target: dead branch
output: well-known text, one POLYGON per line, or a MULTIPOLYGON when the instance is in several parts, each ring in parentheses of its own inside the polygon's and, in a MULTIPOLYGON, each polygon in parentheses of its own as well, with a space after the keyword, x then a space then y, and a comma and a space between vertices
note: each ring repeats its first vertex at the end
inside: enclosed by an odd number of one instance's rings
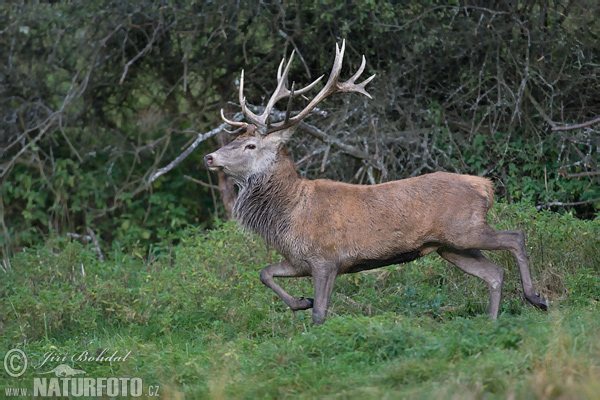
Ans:
POLYGON ((187 175, 184 175, 184 179, 185 178, 193 182, 201 185, 205 187, 207 187, 211 189, 219 190, 219 187, 215 185, 207 183, 204 182, 194 178, 187 175))
POLYGON ((575 178, 584 177, 589 176, 600 175, 600 171, 589 171, 572 174, 568 174, 567 172, 563 170, 559 170, 559 174, 564 177, 568 179, 575 178))
POLYGON ((35 127, 39 129, 39 134, 22 147, 18 153, 7 163, 1 166, 2 170, 0 174, 0 178, 4 177, 11 169, 13 165, 26 150, 31 146, 40 140, 45 134, 54 124, 61 112, 57 111, 52 114, 43 122, 35 127))
POLYGON ((325 148, 319 148, 306 155, 299 160, 295 162, 296 166, 300 166, 303 163, 310 159, 316 155, 323 153, 325 150, 325 148))
POLYGON ((87 231, 92 240, 93 243, 98 254, 98 258, 100 262, 104 262, 104 257, 101 250, 99 243, 95 234, 93 230, 88 226, 87 231))
POLYGON ((299 58, 303 64, 304 67, 308 78, 311 79, 311 74, 307 64, 299 49, 296 45, 292 37, 288 35, 280 29, 278 30, 279 34, 287 41, 291 43, 294 48, 296 53, 297 53, 299 58))
POLYGON ((543 209, 555 206, 561 207, 576 206, 581 205, 588 204, 600 201, 600 197, 583 201, 573 202, 552 202, 546 203, 536 206, 537 211, 538 210, 543 209))
POLYGON ((594 119, 580 124, 564 126, 553 126, 552 130, 555 131, 561 131, 574 130, 588 127, 595 124, 600 123, 600 117, 598 117, 594 119))
MULTIPOLYGON (((168 172, 185 159, 194 149, 202 142, 214 136, 229 126, 227 123, 223 123, 216 128, 208 132, 203 134, 199 133, 198 136, 190 146, 180 155, 166 166, 158 170, 148 179, 147 184, 151 184, 153 182, 159 177, 168 172)), ((233 119, 237 121, 243 117, 241 112, 234 115, 233 119)))
POLYGON ((331 137, 327 133, 313 125, 309 124, 305 122, 301 122, 300 125, 301 128, 314 137, 339 149, 357 158, 366 160, 370 160, 369 155, 363 151, 355 147, 342 142, 339 140, 331 137))
POLYGON ((82 235, 74 233, 68 232, 67 231, 67 236, 72 238, 75 239, 82 239, 87 241, 91 241, 92 240, 91 236, 87 235, 82 235))
POLYGON ((95 234, 93 230, 89 227, 87 227, 87 229, 88 235, 83 235, 75 233, 67 232, 67 236, 72 238, 75 239, 79 239, 87 241, 92 241, 98 255, 98 258, 100 262, 104 262, 104 257, 99 245, 99 243, 95 234))
POLYGON ((84 67, 82 67, 74 74, 69 88, 60 108, 49 115, 45 120, 34 127, 29 129, 22 133, 16 141, 9 145, 9 148, 25 137, 27 137, 27 134, 35 130, 39 130, 38 135, 23 146, 17 154, 7 163, 0 166, 1 171, 0 178, 4 177, 11 169, 14 164, 25 151, 31 146, 36 143, 54 126, 56 121, 58 120, 58 125, 62 127, 62 114, 64 113, 67 106, 73 99, 82 95, 86 89, 93 69, 95 61, 101 51, 97 51, 94 55, 91 63, 84 80, 83 81, 76 90, 75 85, 84 67))
POLYGON ((509 12, 494 10, 487 8, 475 6, 463 5, 465 6, 443 5, 433 7, 423 12, 423 13, 401 25, 397 25, 385 24, 379 23, 378 25, 388 28, 393 31, 399 31, 411 24, 422 19, 430 13, 442 9, 454 9, 457 13, 461 11, 462 8, 466 13, 468 9, 486 12, 494 16, 501 15, 510 15, 509 12))
POLYGON ((163 25, 159 23, 155 29, 154 28, 153 34, 151 38, 145 47, 133 58, 125 65, 123 73, 119 81, 119 84, 122 85, 125 78, 127 74, 129 67, 136 61, 150 50, 151 50, 153 44, 157 34, 159 30, 163 25))
POLYGON ((527 95, 528 97, 531 102, 536 110, 540 113, 540 115, 552 128, 552 130, 556 130, 553 128, 556 128, 556 124, 546 113, 529 91, 528 90, 527 95))

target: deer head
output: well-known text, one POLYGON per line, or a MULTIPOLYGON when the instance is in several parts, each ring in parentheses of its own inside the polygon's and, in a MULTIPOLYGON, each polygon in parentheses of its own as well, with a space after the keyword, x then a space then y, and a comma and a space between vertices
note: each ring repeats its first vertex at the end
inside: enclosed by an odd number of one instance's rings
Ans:
POLYGON ((238 127, 238 131, 245 130, 245 132, 228 145, 211 154, 205 156, 206 163, 211 171, 220 170, 230 176, 239 184, 245 181, 250 175, 265 172, 273 165, 284 145, 296 130, 303 119, 322 101, 327 97, 335 93, 348 92, 356 92, 372 98, 364 88, 376 75, 370 77, 359 84, 355 83, 365 69, 366 61, 363 55, 361 66, 351 78, 344 82, 339 82, 345 48, 345 40, 340 49, 336 43, 336 54, 332 70, 328 80, 320 91, 306 107, 295 115, 291 116, 291 105, 292 99, 313 89, 324 76, 320 77, 304 88, 295 91, 294 83, 288 89, 288 73, 293 59, 294 51, 284 69, 285 59, 281 61, 277 74, 277 86, 261 115, 257 115, 249 109, 243 92, 244 88, 244 72, 241 73, 239 93, 239 99, 243 114, 248 122, 240 122, 227 119, 221 109, 221 116, 224 121, 233 126, 238 127), (284 120, 271 124, 271 113, 276 103, 285 98, 289 98, 284 120))

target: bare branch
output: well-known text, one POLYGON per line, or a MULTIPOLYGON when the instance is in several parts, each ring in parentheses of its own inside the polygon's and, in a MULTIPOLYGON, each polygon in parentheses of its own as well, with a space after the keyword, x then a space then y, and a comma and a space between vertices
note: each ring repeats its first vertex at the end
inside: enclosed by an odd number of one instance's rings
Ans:
MULTIPOLYGON (((159 169, 148 179, 147 184, 151 184, 153 182, 159 177, 168 172, 190 155, 200 143, 214 136, 226 128, 229 124, 225 122, 216 128, 208 132, 203 134, 199 134, 195 141, 180 155, 176 159, 171 162, 165 167, 159 169)), ((233 120, 238 120, 243 117, 242 113, 235 113, 233 120)))
POLYGON ((473 6, 466 5, 462 6, 444 5, 440 5, 429 9, 424 12, 418 16, 408 21, 402 25, 378 24, 378 25, 392 29, 395 31, 399 31, 403 29, 409 25, 421 19, 422 19, 430 13, 442 9, 456 9, 458 13, 461 9, 467 10, 469 9, 476 10, 489 13, 493 15, 510 15, 509 12, 493 10, 488 8, 473 6))
POLYGON ((327 161, 331 147, 331 145, 329 142, 326 147, 324 156, 323 157, 320 169, 321 174, 322 173, 325 171, 325 167, 327 163, 327 161))
POLYGON ((589 171, 578 173, 573 174, 569 174, 565 171, 560 169, 559 174, 562 176, 569 179, 572 178, 576 178, 588 176, 600 175, 600 171, 589 171))
POLYGON ((552 121, 552 119, 548 116, 544 110, 535 99, 531 94, 530 92, 526 92, 529 99, 534 106, 535 108, 540 114, 546 123, 548 123, 552 128, 552 130, 556 130, 553 128, 556 128, 556 123, 552 121))
POLYGON ((157 34, 159 30, 163 25, 159 23, 153 32, 152 37, 144 48, 133 58, 125 65, 123 73, 119 81, 119 84, 122 85, 127 74, 129 67, 136 61, 150 50, 151 50, 153 44, 157 34))
POLYGON ((323 153, 326 149, 324 148, 317 148, 317 149, 306 155, 299 160, 295 162, 296 166, 298 166, 310 159, 316 155, 323 153))
POLYGON ((298 55, 305 68, 306 73, 308 78, 311 79, 311 74, 307 64, 305 60, 300 51, 296 45, 292 37, 288 35, 280 29, 279 30, 279 34, 289 42, 291 43, 294 48, 295 51, 298 55))
POLYGON ((565 126, 559 127, 561 126, 553 126, 552 130, 555 131, 559 131, 574 130, 588 127, 595 124, 600 123, 600 117, 598 117, 594 119, 580 124, 565 126))
POLYGON ((98 254, 98 257, 100 262, 104 262, 104 257, 103 255, 96 236, 93 230, 88 226, 87 231, 92 240, 96 250, 98 254))
POLYGON ((299 126, 314 137, 326 143, 330 144, 339 149, 357 158, 366 160, 370 160, 372 158, 368 154, 361 150, 353 146, 347 144, 337 139, 330 137, 327 133, 320 129, 312 125, 305 122, 301 122, 299 126))
POLYGON ((583 201, 575 202, 552 202, 546 203, 536 206, 537 211, 538 210, 551 207, 554 206, 564 207, 571 206, 575 206, 593 203, 596 202, 600 202, 600 197, 583 201))
POLYGON ((25 145, 21 149, 7 164, 0 166, 4 170, 0 174, 0 178, 4 177, 10 170, 12 166, 21 155, 32 145, 39 141, 49 129, 53 126, 55 121, 60 113, 61 112, 57 111, 50 115, 42 124, 38 125, 40 130, 39 134, 25 145))
POLYGON ((94 68, 94 63, 100 51, 96 51, 84 80, 80 85, 78 91, 75 90, 75 85, 84 67, 80 68, 74 75, 69 88, 60 108, 52 113, 41 123, 32 128, 28 129, 20 135, 18 139, 9 145, 9 148, 28 135, 28 133, 39 129, 39 134, 22 147, 20 151, 7 163, 0 166, 2 169, 2 173, 0 173, 0 178, 5 176, 11 169, 14 164, 25 151, 32 145, 38 142, 55 123, 58 119, 60 128, 62 129, 62 113, 64 113, 67 106, 75 97, 80 97, 86 89, 92 72, 94 68))
POLYGON ((185 178, 193 182, 201 185, 205 187, 207 187, 211 189, 219 190, 219 187, 215 185, 206 183, 197 179, 194 178, 187 175, 184 175, 184 179, 185 178))
POLYGON ((91 236, 87 235, 82 235, 74 233, 68 232, 67 231, 67 236, 72 238, 75 239, 82 239, 87 241, 91 241, 92 240, 91 236))

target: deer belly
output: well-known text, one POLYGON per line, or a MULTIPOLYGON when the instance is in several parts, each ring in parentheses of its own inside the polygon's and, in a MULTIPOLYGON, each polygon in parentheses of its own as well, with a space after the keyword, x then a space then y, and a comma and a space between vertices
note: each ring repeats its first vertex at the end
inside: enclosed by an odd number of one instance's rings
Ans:
POLYGON ((388 258, 376 259, 360 260, 345 268, 342 268, 340 272, 341 274, 348 273, 354 273, 366 270, 374 269, 390 265, 406 263, 417 259, 424 254, 419 250, 412 251, 398 254, 388 258))

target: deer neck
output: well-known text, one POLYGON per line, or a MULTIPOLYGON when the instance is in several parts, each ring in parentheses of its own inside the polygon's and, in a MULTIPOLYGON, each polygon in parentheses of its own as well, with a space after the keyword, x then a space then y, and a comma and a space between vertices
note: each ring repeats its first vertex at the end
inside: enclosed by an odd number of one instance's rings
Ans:
POLYGON ((289 234, 291 214, 295 207, 301 190, 300 179, 297 173, 293 162, 284 147, 279 153, 271 168, 264 172, 250 176, 240 187, 239 194, 234 206, 234 217, 238 219, 241 225, 254 231, 260 235, 271 245, 280 250, 284 247, 285 237, 289 234))

